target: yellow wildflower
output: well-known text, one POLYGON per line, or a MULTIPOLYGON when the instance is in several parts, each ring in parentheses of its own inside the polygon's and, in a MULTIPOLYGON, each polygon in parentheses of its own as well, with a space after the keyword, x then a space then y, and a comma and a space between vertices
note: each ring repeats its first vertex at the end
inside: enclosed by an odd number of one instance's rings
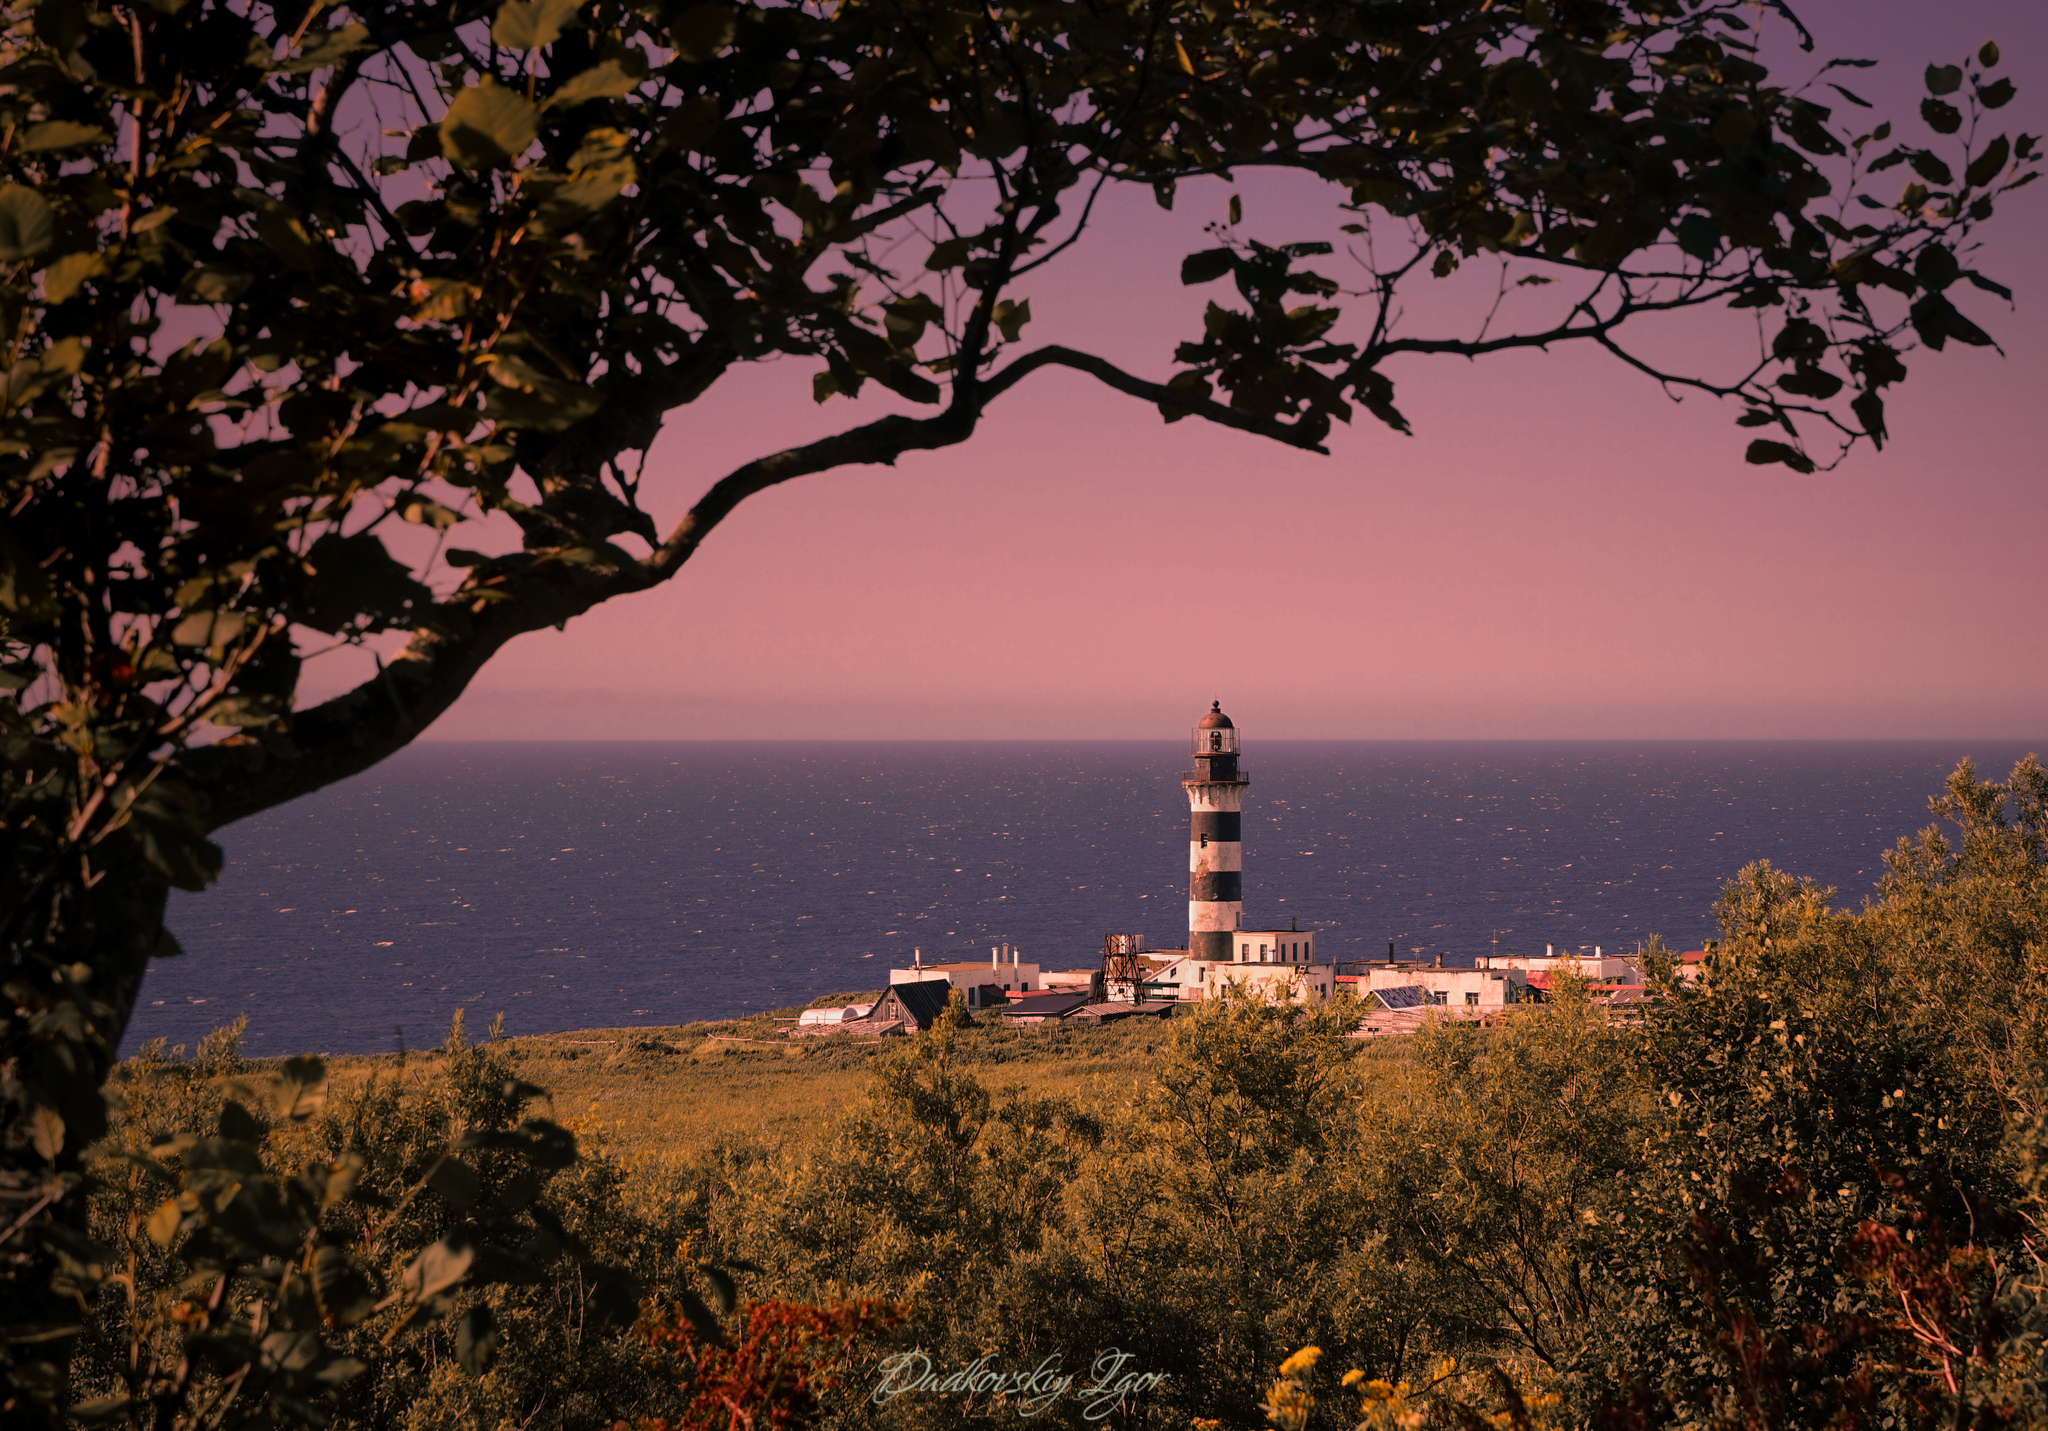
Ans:
POLYGON ((1282 1363, 1278 1373, 1285 1378, 1293 1378, 1311 1372, 1322 1354, 1321 1349, 1315 1346, 1308 1346, 1299 1350, 1282 1363))

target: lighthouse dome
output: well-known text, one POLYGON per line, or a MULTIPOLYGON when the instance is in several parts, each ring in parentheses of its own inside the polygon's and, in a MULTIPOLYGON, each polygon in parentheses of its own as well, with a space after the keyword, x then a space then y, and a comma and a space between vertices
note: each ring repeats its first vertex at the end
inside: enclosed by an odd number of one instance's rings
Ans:
MULTIPOLYGON (((1234 759, 1239 750, 1239 734, 1232 720, 1220 710, 1220 701, 1212 702, 1212 710, 1202 718, 1192 732, 1192 750, 1197 757, 1232 757, 1227 770, 1221 778, 1236 779, 1234 759)), ((1202 779, 1211 778, 1211 774, 1204 772, 1202 779)))

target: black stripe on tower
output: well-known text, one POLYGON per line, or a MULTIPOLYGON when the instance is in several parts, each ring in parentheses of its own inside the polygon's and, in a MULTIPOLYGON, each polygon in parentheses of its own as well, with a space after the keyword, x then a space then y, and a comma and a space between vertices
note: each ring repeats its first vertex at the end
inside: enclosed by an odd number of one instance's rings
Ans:
POLYGON ((1237 871, 1191 872, 1188 897, 1191 902, 1210 903, 1224 902, 1233 903, 1242 902, 1242 873, 1237 871))
POLYGON ((1227 812, 1197 811, 1192 813, 1190 839, 1198 842, 1205 836, 1211 842, 1241 843, 1241 814, 1235 811, 1227 812))
POLYGON ((1233 945, 1234 933, 1230 931, 1201 931, 1190 933, 1190 956, 1195 959, 1213 961, 1229 961, 1233 959, 1233 945))

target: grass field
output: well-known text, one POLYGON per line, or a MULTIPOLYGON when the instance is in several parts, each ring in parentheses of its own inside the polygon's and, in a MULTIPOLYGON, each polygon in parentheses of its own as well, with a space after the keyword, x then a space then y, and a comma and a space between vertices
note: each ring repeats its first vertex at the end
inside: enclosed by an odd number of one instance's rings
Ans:
MULTIPOLYGON (((833 1035, 788 1039, 798 1011, 792 1007, 737 1020, 669 1027, 588 1030, 505 1040, 504 1051, 525 1080, 548 1091, 556 1118, 588 1145, 650 1170, 721 1140, 758 1140, 792 1150, 825 1135, 863 1096, 872 1063, 902 1042, 833 1035)), ((1131 1019, 1107 1026, 980 1026, 960 1032, 959 1058, 993 1094, 1062 1095, 1104 1113, 1149 1087, 1173 1031, 1168 1021, 1131 1019)), ((373 1075, 437 1082, 444 1057, 437 1049, 404 1055, 340 1056, 328 1060, 336 1092, 373 1075)), ((1359 1049, 1371 1083, 1385 1094, 1407 1085, 1406 1040, 1375 1040, 1359 1049)), ((847 995, 818 1001, 819 1005, 856 999, 847 995)))

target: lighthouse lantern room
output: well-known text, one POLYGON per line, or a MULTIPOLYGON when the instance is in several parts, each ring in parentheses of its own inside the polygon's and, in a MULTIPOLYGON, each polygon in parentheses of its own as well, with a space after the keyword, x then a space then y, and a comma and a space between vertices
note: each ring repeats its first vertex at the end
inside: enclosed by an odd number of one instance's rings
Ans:
POLYGON ((1242 803, 1249 780, 1239 768, 1239 732, 1216 701, 1191 734, 1194 766, 1183 778, 1190 808, 1189 954, 1192 959, 1227 961, 1233 957, 1233 937, 1242 924, 1242 803))

